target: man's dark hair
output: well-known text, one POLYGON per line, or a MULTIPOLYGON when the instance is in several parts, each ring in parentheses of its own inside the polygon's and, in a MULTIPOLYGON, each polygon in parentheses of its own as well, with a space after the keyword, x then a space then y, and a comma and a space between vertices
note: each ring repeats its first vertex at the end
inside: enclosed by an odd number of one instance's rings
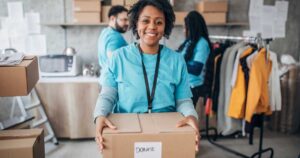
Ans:
POLYGON ((134 35, 135 35, 138 40, 139 38, 137 31, 137 23, 141 12, 145 7, 150 5, 156 8, 162 12, 164 12, 163 13, 165 17, 165 24, 164 37, 169 38, 169 37, 174 26, 175 19, 175 15, 173 9, 168 0, 139 0, 138 2, 133 5, 129 11, 129 16, 130 30, 131 28, 134 35))
POLYGON ((120 13, 124 12, 128 12, 128 8, 127 10, 124 6, 118 5, 114 5, 116 6, 112 6, 108 13, 108 17, 115 16, 116 16, 120 13))

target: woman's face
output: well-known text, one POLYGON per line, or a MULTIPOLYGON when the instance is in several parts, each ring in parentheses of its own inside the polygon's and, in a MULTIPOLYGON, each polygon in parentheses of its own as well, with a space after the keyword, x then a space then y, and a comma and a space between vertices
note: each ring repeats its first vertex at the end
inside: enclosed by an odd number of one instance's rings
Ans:
POLYGON ((144 7, 144 8, 140 14, 137 26, 137 31, 140 38, 141 45, 142 44, 144 44, 148 46, 154 46, 159 44, 159 40, 161 39, 164 34, 165 26, 165 18, 163 12, 154 7, 149 5, 149 6, 144 7))

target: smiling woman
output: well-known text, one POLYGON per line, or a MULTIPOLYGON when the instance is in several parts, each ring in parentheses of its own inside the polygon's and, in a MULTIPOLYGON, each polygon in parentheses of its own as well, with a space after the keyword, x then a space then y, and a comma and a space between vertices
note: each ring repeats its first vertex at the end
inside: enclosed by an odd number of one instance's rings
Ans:
MULTIPOLYGON (((138 21, 137 29, 138 35, 140 39, 140 45, 142 49, 146 49, 148 47, 155 47, 156 45, 156 51, 153 51, 157 52, 159 44, 158 43, 159 41, 162 37, 164 33, 165 25, 165 18, 161 11, 156 8, 152 6, 146 6, 143 10, 138 21)), ((149 52, 145 51, 145 53, 153 53, 153 52, 149 52)))
POLYGON ((174 25, 175 17, 172 7, 167 0, 141 0, 134 4, 129 12, 130 28, 139 42, 130 44, 115 51, 108 65, 104 70, 100 78, 100 83, 102 87, 94 112, 94 117, 96 121, 96 139, 100 152, 104 148, 103 144, 102 131, 105 126, 113 129, 117 128, 105 117, 111 113, 136 113, 180 112, 185 116, 184 119, 178 122, 177 127, 188 125, 192 126, 195 130, 196 150, 198 150, 199 134, 199 130, 197 120, 197 114, 195 110, 191 99, 192 95, 189 85, 187 68, 183 57, 179 54, 170 49, 165 46, 159 44, 159 41, 163 36, 168 38, 174 25))

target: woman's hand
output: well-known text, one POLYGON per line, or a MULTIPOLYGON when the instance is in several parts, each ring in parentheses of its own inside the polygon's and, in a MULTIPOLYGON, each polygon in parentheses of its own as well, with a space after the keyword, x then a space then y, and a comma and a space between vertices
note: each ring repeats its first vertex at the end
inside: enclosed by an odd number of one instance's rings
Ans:
POLYGON ((184 118, 178 122, 176 126, 178 127, 182 127, 186 125, 190 125, 191 127, 195 129, 196 134, 195 141, 196 139, 195 146, 195 150, 198 151, 199 142, 200 138, 198 123, 197 119, 193 116, 188 116, 184 118))
POLYGON ((95 140, 101 153, 102 153, 103 149, 104 149, 104 145, 103 144, 104 140, 102 136, 102 134, 104 127, 107 127, 114 130, 118 128, 112 124, 107 118, 103 116, 99 116, 98 118, 97 116, 96 123, 96 135, 95 140))

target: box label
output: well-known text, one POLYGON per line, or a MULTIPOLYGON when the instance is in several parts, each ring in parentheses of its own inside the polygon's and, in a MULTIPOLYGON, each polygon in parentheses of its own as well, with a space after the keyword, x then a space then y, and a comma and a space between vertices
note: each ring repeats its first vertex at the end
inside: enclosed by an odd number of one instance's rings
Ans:
POLYGON ((161 158, 162 156, 162 143, 160 142, 136 142, 134 145, 134 158, 161 158))

